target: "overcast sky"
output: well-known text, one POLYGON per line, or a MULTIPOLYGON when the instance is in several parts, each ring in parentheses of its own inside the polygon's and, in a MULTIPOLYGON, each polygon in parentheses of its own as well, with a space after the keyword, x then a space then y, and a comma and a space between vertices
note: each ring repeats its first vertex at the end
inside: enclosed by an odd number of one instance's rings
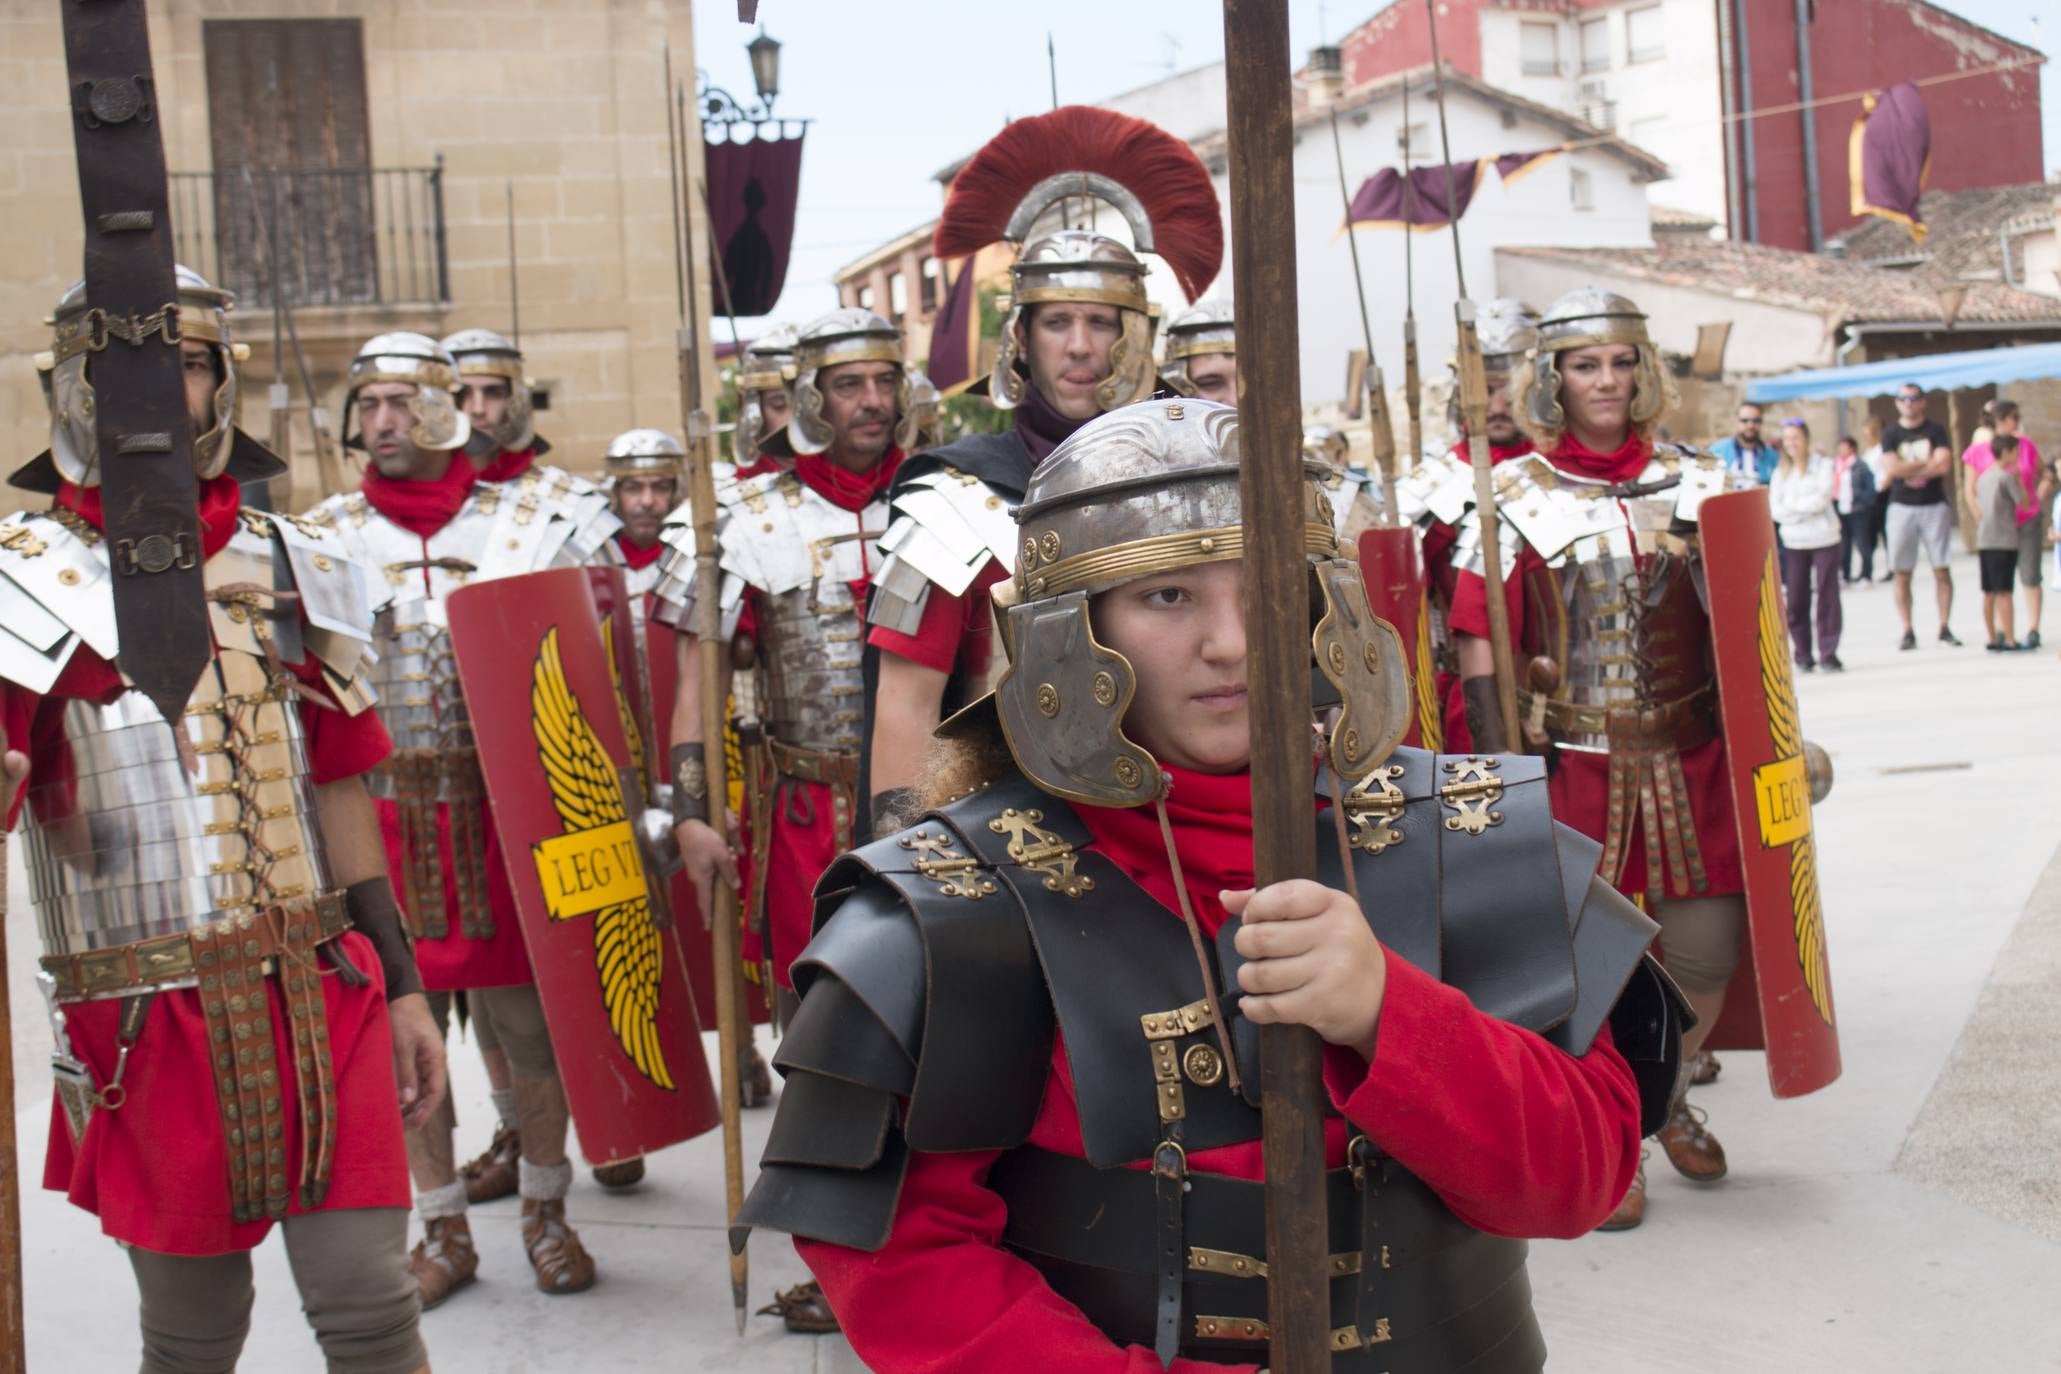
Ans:
MULTIPOLYGON (((808 134, 793 257, 777 316, 798 322, 836 306, 831 274, 854 257, 936 216, 941 201, 932 173, 976 147, 1008 120, 1051 108, 1045 37, 1053 36, 1060 103, 1089 103, 1222 57, 1221 6, 1208 0, 1165 0, 1151 5, 1112 0, 1043 0, 1037 5, 966 4, 963 0, 900 0, 867 8, 842 0, 760 0, 767 31, 782 42, 780 114, 814 118, 808 134)), ((744 47, 755 31, 738 23, 730 0, 704 0, 696 9, 697 56, 713 83, 749 99, 753 83, 744 47)), ((2051 0, 1943 0, 1945 8, 2051 54, 2061 19, 2051 0)), ((1380 7, 1380 0, 1290 0, 1291 50, 1299 60, 1309 47, 1338 37, 1380 7)), ((2061 66, 2051 61, 2042 70, 2044 149, 2049 168, 2061 162, 2061 66)))

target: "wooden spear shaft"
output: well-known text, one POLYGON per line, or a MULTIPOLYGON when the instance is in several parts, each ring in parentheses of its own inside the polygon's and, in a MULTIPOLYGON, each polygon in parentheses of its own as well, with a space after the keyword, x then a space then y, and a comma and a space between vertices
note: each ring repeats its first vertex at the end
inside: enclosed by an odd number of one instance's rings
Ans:
MULTIPOLYGON (((11 997, 8 978, 5 921, 7 910, 7 840, 4 830, 0 830, 0 1030, 8 1031, 9 1041, 0 1047, 0 1374, 26 1374, 21 1241, 20 1172, 18 1165, 15 1112, 15 1079, 11 1032, 11 997)), ((0 755, 8 748, 4 728, 0 730, 0 755)), ((6 786, 0 782, 0 798, 6 798, 6 786)))
POLYGON ((1366 385, 1371 452, 1383 485, 1382 524, 1391 528, 1399 523, 1396 455, 1392 418, 1388 409, 1385 383, 1374 346, 1348 185, 1335 106, 1330 109, 1330 125, 1345 224, 1367 357, 1366 385))
MULTIPOLYGON (((704 751, 721 761, 725 735, 719 566, 716 536, 713 430, 702 396, 700 357, 707 342, 701 324, 694 259, 696 229, 692 212, 690 138, 697 136, 697 124, 688 121, 683 88, 673 88, 668 47, 665 54, 669 128, 673 141, 673 192, 677 228, 685 231, 679 245, 682 317, 677 346, 691 519, 696 545, 695 633, 698 649, 701 729, 704 751)), ((744 996, 739 971, 738 910, 735 891, 719 880, 712 885, 711 939, 719 1050, 726 1222, 734 1222, 745 1200, 741 1110, 744 996)), ((748 1307, 748 1251, 735 1249, 728 1259, 737 1334, 743 1335, 748 1307)), ((719 761, 708 786, 708 824, 720 835, 729 835, 726 777, 719 761)))
POLYGON ((1426 0, 1442 149, 1446 167, 1448 223, 1454 252, 1457 298, 1455 305, 1457 382, 1467 427, 1470 464, 1474 479, 1476 512, 1480 528, 1492 658, 1505 750, 1522 751, 1512 645, 1491 460, 1486 435, 1487 394, 1486 373, 1477 334, 1475 306, 1467 294, 1459 232, 1459 214, 1447 116, 1437 26, 1438 0, 1426 0))
MULTIPOLYGON (((1244 544, 1244 604, 1248 649, 1256 881, 1260 886, 1314 874, 1315 832, 1310 769, 1310 651, 1302 476, 1290 72, 1286 0, 1224 0, 1228 147, 1235 311, 1242 337, 1238 380, 1244 544)), ((1260 1034, 1271 1369, 1277 1374, 1317 1374, 1328 1367, 1330 1318, 1320 1040, 1304 1026, 1264 1026, 1260 1034)))

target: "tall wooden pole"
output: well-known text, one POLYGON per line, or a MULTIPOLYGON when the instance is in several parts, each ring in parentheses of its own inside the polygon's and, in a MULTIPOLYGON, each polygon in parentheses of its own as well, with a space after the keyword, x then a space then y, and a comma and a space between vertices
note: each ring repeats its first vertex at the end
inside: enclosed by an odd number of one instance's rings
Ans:
MULTIPOLYGON (((1286 0, 1224 0, 1228 147, 1235 312, 1241 332, 1238 387, 1243 465, 1241 470, 1256 878, 1260 886, 1315 874, 1315 833, 1310 764, 1311 677, 1304 534, 1290 66, 1286 0)), ((1320 1040, 1305 1026, 1264 1026, 1260 1034, 1271 1369, 1277 1374, 1317 1374, 1328 1367, 1330 1316, 1320 1040)))
MULTIPOLYGON (((720 759, 725 733, 719 567, 714 480, 714 433, 702 388, 702 357, 710 342, 698 301, 694 254, 698 230, 693 216, 691 140, 699 136, 698 121, 688 120, 684 89, 673 87, 669 46, 665 53, 669 127, 673 145, 673 194, 679 245, 681 319, 677 337, 680 394, 687 463, 687 486, 696 547, 695 635, 698 647, 702 741, 720 759)), ((740 975, 737 893, 719 880, 712 885, 711 940, 719 1047, 726 1223, 734 1221, 744 1202, 744 1173, 741 1122, 741 1058, 748 1029, 740 975)), ((738 1248, 728 1257, 737 1334, 743 1335, 748 1307, 748 1252, 738 1248)), ((719 768, 708 791, 708 823, 720 836, 729 834, 728 791, 719 768)))
MULTIPOLYGON (((5 923, 7 908, 7 839, 0 832, 0 1029, 9 1029, 9 1042, 0 1048, 0 1374, 26 1374, 21 1244, 20 1174, 17 1150, 15 1080, 11 1033, 11 996, 9 987, 5 923)), ((0 727, 0 755, 8 748, 4 729, 0 727)), ((0 799, 10 800, 5 782, 0 780, 0 799)))
POLYGON ((1402 86, 1402 141, 1406 309, 1404 319, 1405 398, 1407 421, 1408 467, 1413 471, 1423 458, 1421 407, 1421 382, 1414 310, 1414 205, 1411 153, 1409 82, 1405 80, 1402 86))
POLYGON ((1383 488, 1382 525, 1392 527, 1399 523, 1395 439, 1382 371, 1378 364, 1372 332, 1346 174, 1335 104, 1330 111, 1330 124, 1345 224, 1368 363, 1365 378, 1372 453, 1383 488))
POLYGON ((1475 487, 1475 506, 1480 528, 1492 657, 1505 750, 1522 751, 1524 744, 1519 728, 1514 662, 1491 461, 1486 434, 1487 402, 1486 371, 1477 332, 1475 305, 1467 294, 1461 249, 1458 210, 1437 27, 1438 0, 1426 0, 1431 42, 1442 151, 1445 159, 1448 195, 1446 205, 1456 271, 1456 371, 1475 487))

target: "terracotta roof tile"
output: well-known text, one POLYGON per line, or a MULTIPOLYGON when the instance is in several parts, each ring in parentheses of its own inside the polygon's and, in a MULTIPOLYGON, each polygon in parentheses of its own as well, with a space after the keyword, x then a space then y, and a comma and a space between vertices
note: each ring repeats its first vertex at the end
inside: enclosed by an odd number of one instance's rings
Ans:
POLYGON ((1999 231, 2008 225, 2053 223, 2061 184, 2035 183, 1960 191, 1929 191, 1920 200, 1920 214, 1929 231, 1925 245, 1915 245, 1908 229, 1901 224, 1872 217, 1831 241, 1849 261, 1883 266, 1920 267, 1947 277, 2001 281, 2004 275, 1999 231))

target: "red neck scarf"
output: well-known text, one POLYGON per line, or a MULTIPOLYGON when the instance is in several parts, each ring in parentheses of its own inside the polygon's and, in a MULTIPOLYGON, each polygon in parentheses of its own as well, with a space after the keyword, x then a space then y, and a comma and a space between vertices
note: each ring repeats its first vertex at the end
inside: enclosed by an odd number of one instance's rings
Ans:
MULTIPOLYGON (((532 466, 535 456, 535 450, 533 445, 521 450, 501 450, 483 467, 477 468, 477 480, 485 482, 504 482, 518 477, 532 466)), ((461 453, 456 456, 471 466, 470 460, 461 453)))
POLYGON ((1036 463, 1040 463, 1062 442, 1088 421, 1068 418, 1054 408, 1034 385, 1026 384, 1024 398, 1015 409, 1012 416, 1014 427, 1021 441, 1036 463))
POLYGON ((664 555, 668 546, 662 541, 655 541, 646 547, 632 543, 624 533, 619 532, 615 537, 619 554, 627 567, 633 570, 641 570, 656 562, 664 555))
POLYGON ((384 477, 374 468, 369 466, 362 477, 361 492, 371 506, 390 521, 426 539, 448 524, 462 507, 480 476, 463 451, 452 451, 446 472, 439 478, 420 480, 401 480, 384 477))
MULTIPOLYGON (((1254 881, 1254 848, 1250 773, 1208 774, 1167 766, 1174 783, 1165 804, 1191 902, 1203 933, 1212 938, 1228 918, 1217 893, 1251 887, 1254 881)), ((1171 912, 1180 910, 1156 809, 1150 804, 1134 808, 1075 807, 1094 838, 1099 850, 1171 912)))
POLYGON ((1652 459, 1652 445, 1633 428, 1623 444, 1611 452, 1599 453, 1589 449, 1568 432, 1548 457, 1559 469, 1590 479, 1613 483, 1636 479, 1652 459))
POLYGON ((884 493, 905 455, 898 447, 891 447, 872 468, 859 472, 848 470, 822 454, 798 455, 795 471, 798 478, 807 486, 841 509, 851 512, 860 512, 884 493))
MULTIPOLYGON (((204 559, 211 558, 228 543, 235 533, 240 502, 240 488, 235 478, 224 473, 199 484, 197 509, 200 524, 204 559)), ((81 487, 65 481, 55 499, 57 506, 71 511, 95 529, 105 532, 105 519, 101 486, 81 487)))
MULTIPOLYGON (((1518 439, 1508 444, 1498 444, 1491 442, 1489 446, 1492 467, 1512 459, 1532 453, 1534 448, 1529 438, 1521 435, 1518 439)), ((1454 444, 1448 455, 1466 461, 1470 455, 1467 441, 1463 439, 1454 444)))

